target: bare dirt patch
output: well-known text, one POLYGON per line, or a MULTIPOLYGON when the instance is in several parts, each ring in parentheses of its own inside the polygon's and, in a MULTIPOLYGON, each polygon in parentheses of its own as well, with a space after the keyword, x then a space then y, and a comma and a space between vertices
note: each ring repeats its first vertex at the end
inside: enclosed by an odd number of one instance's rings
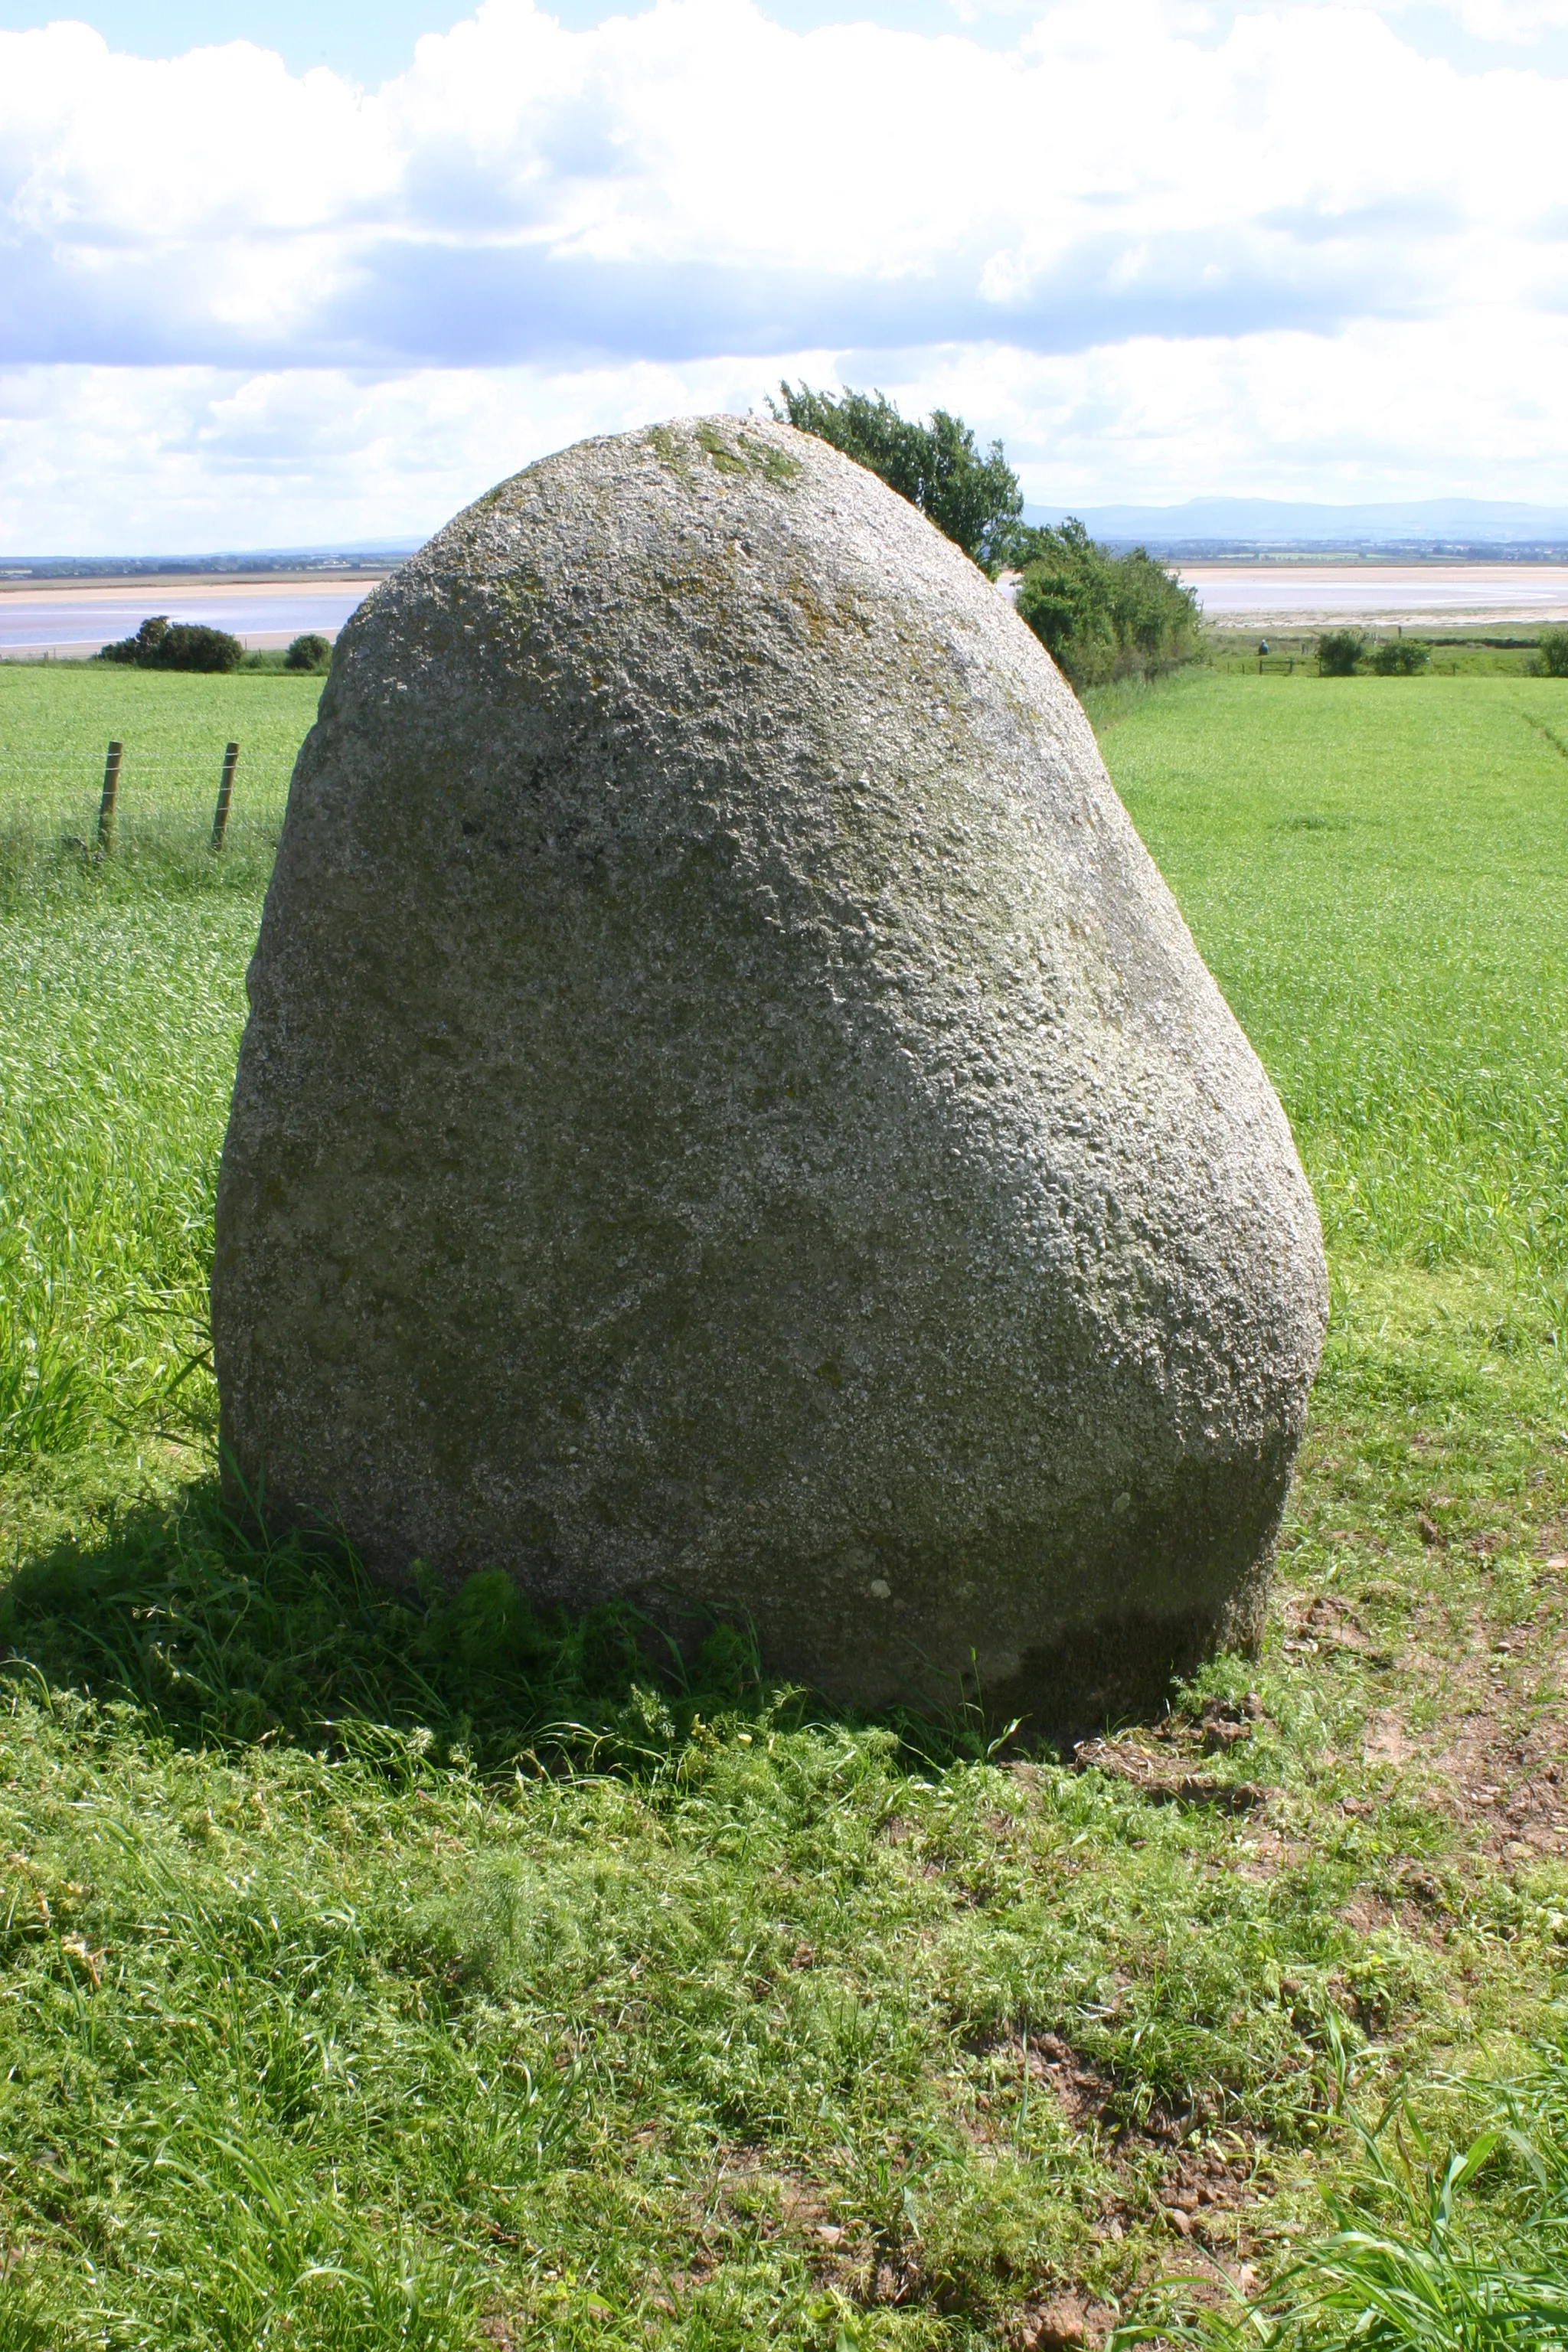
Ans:
POLYGON ((1010 2333, 1009 2342, 1023 2352, 1094 2352, 1104 2344, 1116 2315, 1109 2306, 1070 2291, 1052 2296, 1047 2303, 1028 2305, 1010 2333))
POLYGON ((1288 1654, 1300 1657, 1340 1651, 1353 1654, 1373 1668, 1384 1668, 1394 1664, 1393 1654, 1372 1634, 1353 1608, 1337 1596, 1321 1593, 1312 1596, 1285 1596, 1280 1608, 1285 1632, 1284 1648, 1288 1654))
POLYGON ((1522 1725, 1518 1708, 1474 1706, 1458 1719, 1445 1748, 1434 1758, 1434 1770, 1447 1785, 1451 1808, 1487 1853, 1520 1863, 1568 1853, 1568 1710, 1561 1702, 1535 1713, 1522 1725))
POLYGON ((1542 1598, 1530 1620, 1504 1628, 1489 1624, 1480 1610, 1472 1610, 1457 1640, 1452 1625, 1417 1624, 1408 1679, 1417 1687, 1439 1683, 1443 1696, 1441 1727, 1423 1732, 1396 1706, 1381 1707, 1368 1718, 1361 1742, 1364 1763, 1406 1773, 1466 1832, 1469 1843, 1491 1859, 1518 1863, 1568 1854, 1568 1648, 1563 1644, 1562 1605, 1555 1594, 1542 1598))
MULTIPOLYGON (((1136 2108, 1112 2073, 1053 2032, 1021 2032, 978 2045, 983 2053, 1004 2062, 1015 2075, 1026 2067, 1031 2084, 1047 2089, 1074 2129, 1095 2133, 1106 2159, 1111 2181, 1101 2205, 1102 2232, 1117 2239, 1157 2208, 1176 2236, 1188 2241, 1235 2243, 1236 2231, 1215 2231, 1217 2217, 1242 2213, 1274 2194, 1268 2140, 1257 2128, 1243 2124, 1209 2131, 1201 2118, 1160 2105, 1136 2108)), ((984 2106, 977 2120, 978 2137, 990 2137, 984 2106)))
POLYGON ((732 2232, 795 2245, 805 2258, 816 2282, 865 2305, 942 2301, 937 2284, 926 2275, 914 2245, 890 2242, 862 2215, 847 2208, 835 2189, 753 2146, 726 2151, 702 2231, 693 2239, 694 2260, 659 2282, 651 2298, 660 2310, 678 2311, 682 2297, 708 2275, 719 2258, 713 2250, 720 2236, 732 2232))
MULTIPOLYGON (((1031 2086, 1049 2091, 1074 2131, 1094 2134, 1105 2158, 1108 2178, 1095 2227, 1101 2242, 1128 2241, 1133 2292, 1178 2262, 1196 2301, 1228 2302, 1235 2287, 1257 2284, 1248 2258, 1257 2249, 1252 2218, 1276 2193, 1268 2141, 1253 2127, 1210 2131, 1194 2117, 1163 2107, 1136 2108, 1112 2073, 1055 2032, 1017 2032, 971 2045, 1017 2079, 1026 2070, 1031 2086), (1149 2232, 1149 2224, 1163 2225, 1166 2252, 1149 2232)), ((1020 2352, 1059 2352, 1071 2346, 1096 2352, 1116 2326, 1117 2313, 1077 2281, 1056 2280, 1039 2284, 1002 2339, 1020 2352)), ((990 2097, 982 2093, 971 2127, 982 2143, 994 2137, 990 2097)))
POLYGON ((1078 1770, 1097 1770, 1132 1788, 1152 1802, 1204 1805, 1226 1811, 1246 1811, 1264 1803, 1268 1792, 1250 1780, 1233 1779, 1201 1769, 1200 1758, 1224 1758, 1244 1746, 1264 1712, 1261 1701, 1252 1693, 1242 1702, 1210 1701, 1196 1722, 1173 1716, 1159 1726, 1079 1742, 1072 1758, 1078 1770))

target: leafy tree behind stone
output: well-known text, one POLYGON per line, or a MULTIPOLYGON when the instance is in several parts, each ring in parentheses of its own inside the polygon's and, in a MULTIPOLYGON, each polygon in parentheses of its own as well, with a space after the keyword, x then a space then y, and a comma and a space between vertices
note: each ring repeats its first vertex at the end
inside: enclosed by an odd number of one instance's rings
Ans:
POLYGON ((780 386, 784 407, 769 403, 774 415, 832 444, 910 500, 994 577, 1005 565, 1022 572, 1016 606, 1076 688, 1169 668, 1196 653, 1200 635, 1195 598, 1141 548, 1119 554, 1091 540, 1082 523, 1072 518, 1057 528, 1034 528, 1022 522, 1022 490, 998 440, 984 454, 970 425, 944 410, 933 410, 927 425, 905 418, 885 395, 850 390, 836 395, 784 382, 780 386))
POLYGON ((782 408, 770 400, 772 414, 826 441, 873 472, 924 512, 932 522, 992 575, 1011 558, 1012 539, 1019 526, 1023 502, 1021 488, 997 440, 983 454, 971 427, 945 410, 934 409, 927 424, 906 418, 882 394, 848 391, 837 395, 781 382, 782 408))

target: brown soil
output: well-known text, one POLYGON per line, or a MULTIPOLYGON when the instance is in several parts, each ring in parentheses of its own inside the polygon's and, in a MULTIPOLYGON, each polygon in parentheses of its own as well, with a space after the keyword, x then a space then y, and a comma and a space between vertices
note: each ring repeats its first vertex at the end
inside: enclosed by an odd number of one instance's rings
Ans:
POLYGON ((1456 1642, 1452 1628, 1417 1621, 1412 1654, 1404 1660, 1412 1686, 1441 1691, 1441 1723, 1431 1730, 1415 1727, 1396 1705, 1370 1715, 1363 1737, 1362 1757, 1370 1767, 1394 1768, 1462 1827, 1472 1848, 1494 1862, 1527 1864, 1543 1856, 1568 1856, 1568 1648, 1563 1645, 1561 1601, 1553 1594, 1541 1601, 1530 1621, 1500 1631, 1477 1610, 1456 1642))
MULTIPOLYGON (((1245 1811, 1264 1804, 1268 1792, 1250 1781, 1198 1769, 1199 1757, 1224 1759, 1244 1748, 1263 1711, 1261 1701, 1252 1693, 1239 1705, 1211 1700, 1197 1721, 1173 1716, 1157 1727, 1079 1742, 1072 1760, 1079 1770, 1094 1769, 1131 1786, 1150 1801, 1205 1805, 1227 1811, 1245 1811)), ((1021 1778, 1026 1768, 1015 1768, 1021 1778)))

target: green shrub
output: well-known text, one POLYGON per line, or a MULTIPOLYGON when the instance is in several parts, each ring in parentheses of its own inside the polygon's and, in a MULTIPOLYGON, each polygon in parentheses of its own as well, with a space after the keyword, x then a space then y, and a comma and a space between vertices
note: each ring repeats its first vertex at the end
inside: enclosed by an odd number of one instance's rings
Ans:
POLYGON ((306 633, 296 636, 286 650, 284 666, 290 671, 325 672, 331 665, 331 645, 325 636, 317 633, 306 633))
POLYGON ((927 425, 906 419, 883 394, 848 391, 837 396, 783 382, 783 411, 769 399, 772 414, 826 441, 877 475, 926 514, 936 526, 993 575, 1011 556, 1011 541, 1022 511, 1022 491, 997 440, 982 456, 971 427, 946 411, 934 409, 927 425))
POLYGON ((1542 630, 1538 635, 1532 667, 1536 674, 1555 677, 1568 677, 1568 628, 1552 627, 1542 630))
POLYGON ((1372 667, 1377 674, 1385 676, 1415 674, 1426 667, 1430 659, 1430 648, 1420 641, 1399 637, 1378 645, 1372 656, 1372 667))
POLYGON ((1353 675, 1363 652, 1365 641, 1362 632, 1351 629, 1324 631, 1318 639, 1317 651, 1320 674, 1323 676, 1342 677, 1353 675))
POLYGON ((1023 566, 1015 608, 1050 652, 1072 685, 1079 689, 1131 675, 1146 677, 1191 658, 1199 647, 1199 625, 1194 596, 1140 547, 1119 556, 1091 539, 1082 522, 1071 517, 1055 529, 1021 529, 1014 534, 1014 551, 1023 566))
POLYGON ((143 667, 204 673, 226 673, 238 668, 245 650, 237 636, 203 624, 172 623, 166 614, 145 618, 133 636, 102 646, 96 659, 143 667))

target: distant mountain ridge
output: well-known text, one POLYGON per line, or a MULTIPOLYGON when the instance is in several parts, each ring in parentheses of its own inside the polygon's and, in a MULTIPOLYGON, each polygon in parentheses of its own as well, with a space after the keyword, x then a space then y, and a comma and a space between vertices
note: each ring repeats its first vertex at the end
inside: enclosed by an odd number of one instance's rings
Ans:
POLYGON ((1114 543, 1141 543, 1163 550, 1232 551, 1401 550, 1415 552, 1473 553, 1479 550, 1514 558, 1535 551, 1568 551, 1568 508, 1458 498, 1344 505, 1209 496, 1167 506, 1113 505, 1087 507, 1025 506, 1025 520, 1047 525, 1075 512, 1096 539, 1114 543))

